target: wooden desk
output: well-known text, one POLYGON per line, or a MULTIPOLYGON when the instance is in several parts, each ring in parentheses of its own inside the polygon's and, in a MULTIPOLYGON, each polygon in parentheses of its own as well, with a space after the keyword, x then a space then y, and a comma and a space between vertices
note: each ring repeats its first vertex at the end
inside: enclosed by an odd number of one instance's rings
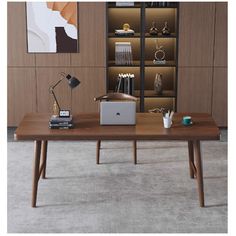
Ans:
POLYGON ((32 113, 26 115, 15 132, 15 140, 35 140, 35 156, 33 176, 32 203, 32 207, 36 207, 38 183, 40 176, 45 179, 47 154, 47 145, 49 140, 62 140, 66 141, 75 140, 97 140, 97 165, 99 162, 100 142, 103 140, 132 140, 134 143, 134 163, 137 164, 136 147, 136 140, 161 140, 172 141, 177 140, 188 141, 190 178, 196 177, 198 185, 199 199, 201 207, 204 207, 204 192, 202 168, 200 140, 219 140, 220 136, 219 130, 211 116, 207 114, 197 113, 187 114, 192 116, 193 122, 192 126, 186 127, 181 124, 181 120, 185 113, 177 113, 174 115, 172 128, 168 129, 163 128, 162 114, 142 113, 137 113, 137 122, 136 126, 99 126, 99 114, 81 114, 73 117, 75 126, 73 129, 65 130, 49 129, 48 124, 50 116, 49 114, 32 113))

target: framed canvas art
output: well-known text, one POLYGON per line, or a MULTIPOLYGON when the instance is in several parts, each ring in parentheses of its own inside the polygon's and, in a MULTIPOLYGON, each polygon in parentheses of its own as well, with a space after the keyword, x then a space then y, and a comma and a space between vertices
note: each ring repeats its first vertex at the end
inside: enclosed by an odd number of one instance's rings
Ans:
POLYGON ((26 9, 27 31, 27 43, 28 53, 77 53, 79 50, 79 43, 78 3, 76 2, 26 2, 26 9))

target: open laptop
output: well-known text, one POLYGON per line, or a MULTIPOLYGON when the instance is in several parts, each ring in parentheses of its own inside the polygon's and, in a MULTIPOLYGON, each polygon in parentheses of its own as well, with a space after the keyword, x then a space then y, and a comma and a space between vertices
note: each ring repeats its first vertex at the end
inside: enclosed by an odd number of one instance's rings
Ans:
POLYGON ((136 123, 136 102, 134 101, 101 101, 100 104, 100 124, 103 125, 135 125, 136 123))

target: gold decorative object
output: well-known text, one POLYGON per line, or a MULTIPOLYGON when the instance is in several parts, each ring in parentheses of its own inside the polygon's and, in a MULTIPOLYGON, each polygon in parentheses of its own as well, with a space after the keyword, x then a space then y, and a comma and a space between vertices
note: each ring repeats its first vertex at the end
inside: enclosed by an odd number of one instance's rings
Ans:
POLYGON ((108 94, 100 96, 96 98, 94 98, 94 101, 108 100, 110 101, 114 100, 112 101, 117 100, 122 100, 137 101, 137 98, 133 96, 123 93, 108 93, 108 94))
POLYGON ((59 108, 56 102, 57 101, 54 101, 53 106, 53 116, 59 116, 59 108))
POLYGON ((154 20, 152 23, 152 27, 150 28, 149 33, 151 35, 158 35, 158 29, 156 28, 156 24, 154 20))
POLYGON ((123 24, 123 29, 124 31, 128 31, 130 29, 130 25, 128 23, 124 23, 126 24, 123 24))
POLYGON ((156 108, 148 110, 149 113, 160 113, 164 114, 166 110, 166 108, 156 108))
POLYGON ((165 35, 170 35, 170 30, 169 30, 167 21, 166 21, 163 29, 162 30, 162 34, 165 35))
POLYGON ((156 50, 154 55, 155 59, 153 61, 154 64, 164 64, 166 63, 165 58, 165 52, 163 46, 159 46, 157 39, 155 41, 156 46, 156 50))

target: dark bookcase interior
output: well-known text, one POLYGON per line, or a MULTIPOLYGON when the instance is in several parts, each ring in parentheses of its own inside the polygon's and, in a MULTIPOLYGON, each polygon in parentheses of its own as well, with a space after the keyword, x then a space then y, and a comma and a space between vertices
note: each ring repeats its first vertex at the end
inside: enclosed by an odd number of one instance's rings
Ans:
POLYGON ((158 107, 163 107, 172 110, 176 110, 177 98, 177 80, 178 58, 178 3, 164 2, 134 2, 129 5, 125 4, 123 5, 116 2, 107 2, 107 92, 124 92, 120 87, 117 91, 117 86, 124 75, 128 76, 130 74, 134 75, 134 79, 130 81, 133 85, 133 90, 130 90, 131 95, 138 97, 137 112, 146 112, 151 109, 158 107))

